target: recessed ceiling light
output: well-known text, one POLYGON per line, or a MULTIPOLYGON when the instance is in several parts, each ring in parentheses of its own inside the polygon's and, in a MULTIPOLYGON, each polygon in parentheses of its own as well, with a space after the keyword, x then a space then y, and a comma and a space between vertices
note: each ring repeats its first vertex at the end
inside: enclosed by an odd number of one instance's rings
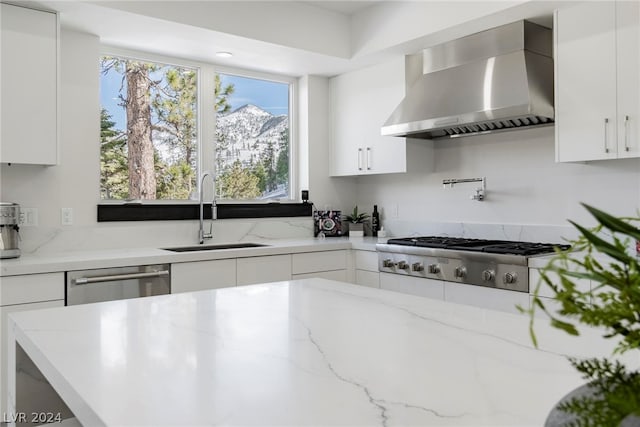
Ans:
POLYGON ((220 51, 216 53, 216 56, 223 58, 229 58, 233 56, 234 55, 230 52, 226 51, 220 51))

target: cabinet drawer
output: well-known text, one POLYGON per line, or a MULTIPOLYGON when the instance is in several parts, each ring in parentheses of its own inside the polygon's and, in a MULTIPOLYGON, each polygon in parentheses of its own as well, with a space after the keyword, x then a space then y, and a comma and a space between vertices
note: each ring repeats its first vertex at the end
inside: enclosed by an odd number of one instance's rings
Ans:
POLYGON ((237 258, 237 285, 245 285, 271 282, 287 280, 291 280, 291 255, 276 255, 269 256, 242 258, 237 258))
POLYGON ((365 270, 373 272, 378 272, 378 252, 355 250, 355 268, 359 270, 365 270))
POLYGON ((356 284, 370 287, 379 288, 380 284, 379 273, 370 271, 362 270, 355 270, 356 280, 356 284))
POLYGON ((397 274, 381 273, 379 274, 380 288, 392 291, 430 298, 440 300, 444 300, 444 293, 443 282, 439 280, 422 278, 418 277, 402 276, 397 274))
POLYGON ((312 273, 298 274, 292 276, 292 279, 321 278, 326 279, 347 282, 347 270, 335 270, 333 271, 316 272, 312 273))
POLYGON ((33 302, 57 300, 64 300, 64 293, 65 283, 64 272, 54 273, 38 274, 0 277, 0 306, 29 303, 33 302))
POLYGON ((339 250, 337 251, 331 251, 307 253, 293 254, 292 263, 292 274, 299 274, 335 270, 347 269, 347 261, 346 257, 347 251, 343 250, 339 250))

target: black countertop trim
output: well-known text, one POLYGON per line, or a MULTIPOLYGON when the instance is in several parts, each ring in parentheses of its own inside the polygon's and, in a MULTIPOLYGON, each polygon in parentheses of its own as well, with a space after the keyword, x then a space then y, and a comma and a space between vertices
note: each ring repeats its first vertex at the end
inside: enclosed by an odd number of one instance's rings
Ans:
MULTIPOLYGON (((129 221, 155 221, 178 220, 190 220, 199 219, 199 205, 195 204, 98 204, 97 209, 97 222, 129 221)), ((265 204, 249 203, 218 203, 217 207, 218 219, 255 218, 298 217, 312 217, 312 203, 269 203, 265 204)), ((204 219, 211 219, 211 204, 207 202, 204 206, 204 219)))

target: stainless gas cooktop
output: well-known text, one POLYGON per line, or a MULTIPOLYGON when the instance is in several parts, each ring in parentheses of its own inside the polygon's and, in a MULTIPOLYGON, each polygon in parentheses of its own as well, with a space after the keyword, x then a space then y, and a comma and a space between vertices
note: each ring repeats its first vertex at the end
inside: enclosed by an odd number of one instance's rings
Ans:
POLYGON ((389 239, 386 244, 377 244, 379 263, 379 271, 389 273, 449 281, 524 292, 529 292, 528 267, 528 259, 533 256, 553 254, 555 249, 566 250, 569 246, 560 244, 478 239, 427 236, 423 237, 397 238, 389 239))

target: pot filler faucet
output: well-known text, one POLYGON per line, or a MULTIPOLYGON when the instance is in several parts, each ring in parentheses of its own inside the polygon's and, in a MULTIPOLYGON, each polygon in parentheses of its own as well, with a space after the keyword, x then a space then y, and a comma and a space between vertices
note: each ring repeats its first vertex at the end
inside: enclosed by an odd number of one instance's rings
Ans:
POLYGON ((212 228, 213 220, 217 220, 217 204, 215 194, 215 189, 216 185, 214 176, 210 172, 206 171, 202 173, 200 180, 199 203, 199 232, 198 236, 200 244, 203 244, 205 239, 213 239, 212 228), (204 183, 205 179, 208 175, 211 179, 212 183, 213 194, 211 206, 212 211, 211 216, 211 221, 209 225, 209 229, 208 234, 204 232, 204 213, 203 205, 204 183))
POLYGON ((466 183, 481 182, 481 187, 476 188, 476 194, 471 196, 471 199, 477 201, 481 201, 485 200, 486 196, 486 176, 481 178, 456 179, 447 179, 443 180, 443 187, 446 188, 449 186, 449 188, 453 188, 455 184, 466 183))

